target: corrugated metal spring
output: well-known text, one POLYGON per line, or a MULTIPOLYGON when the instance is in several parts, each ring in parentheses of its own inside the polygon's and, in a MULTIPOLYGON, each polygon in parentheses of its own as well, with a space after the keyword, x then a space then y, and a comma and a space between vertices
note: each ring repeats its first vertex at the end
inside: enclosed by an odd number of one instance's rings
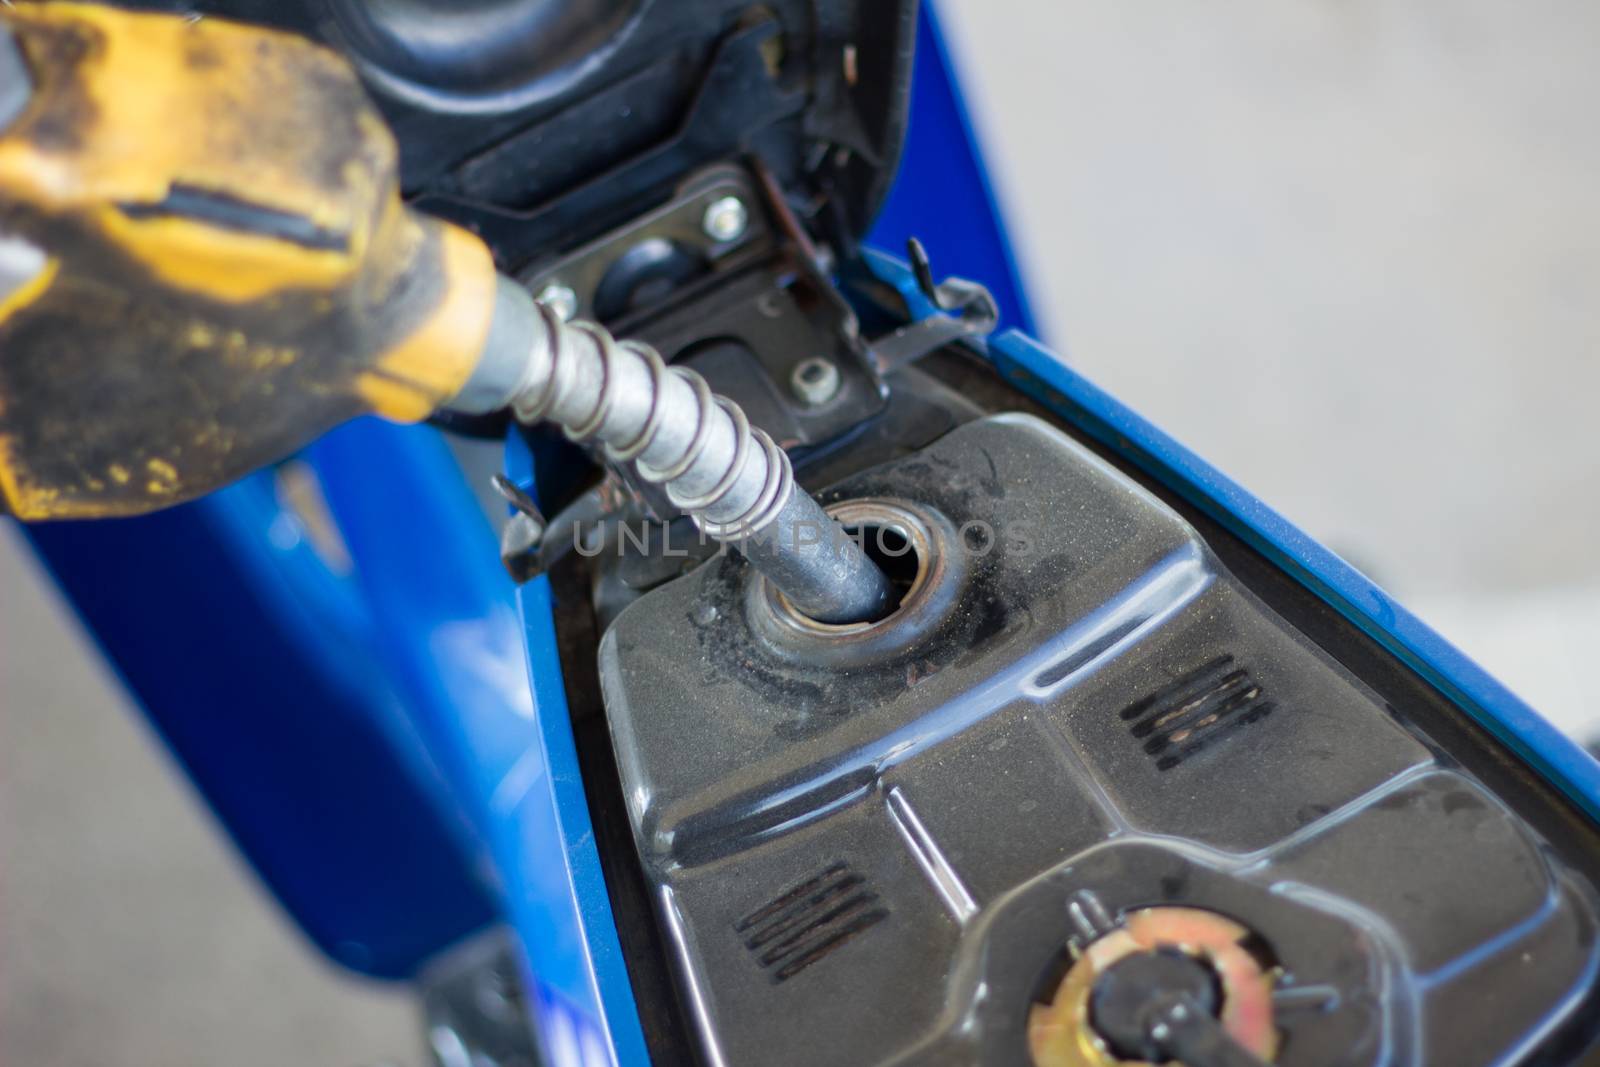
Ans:
POLYGON ((889 584, 880 570, 796 482, 787 455, 730 400, 714 395, 702 377, 686 367, 668 366, 652 346, 636 341, 618 341, 593 322, 565 323, 556 312, 536 302, 537 315, 510 407, 522 422, 554 421, 575 441, 596 440, 613 462, 631 463, 644 481, 663 486, 669 500, 715 539, 736 544, 803 613, 824 622, 853 622, 877 617, 889 601, 889 584))

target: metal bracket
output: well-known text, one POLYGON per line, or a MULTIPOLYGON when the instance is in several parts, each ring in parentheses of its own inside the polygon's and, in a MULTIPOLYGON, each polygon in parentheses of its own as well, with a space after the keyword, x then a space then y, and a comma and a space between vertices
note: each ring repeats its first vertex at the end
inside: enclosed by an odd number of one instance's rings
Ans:
POLYGON ((451 949, 419 978, 421 1006, 426 1037, 435 1067, 535 1067, 545 1061, 534 1033, 518 964, 517 945, 513 931, 498 926, 451 949))
POLYGON ((514 582, 520 585, 543 575, 575 549, 580 542, 589 547, 603 543, 618 514, 630 500, 637 506, 642 506, 632 496, 632 487, 621 479, 622 468, 613 468, 613 475, 580 496, 548 521, 528 494, 503 474, 492 474, 491 483, 495 491, 512 506, 514 512, 502 530, 500 546, 501 561, 514 582))
POLYGON ((500 559, 515 583, 522 584, 543 573, 545 566, 541 558, 541 550, 548 524, 532 498, 505 475, 496 472, 490 479, 495 491, 516 510, 501 531, 500 559))
POLYGON ((957 277, 935 284, 926 250, 918 239, 908 239, 908 256, 920 291, 939 312, 899 328, 871 342, 869 347, 875 367, 884 376, 952 342, 979 340, 992 333, 999 320, 998 306, 989 291, 977 282, 957 277))
POLYGON ((740 167, 721 163, 687 177, 673 198, 552 262, 544 261, 518 273, 523 286, 568 318, 592 319, 632 336, 630 319, 650 303, 653 289, 669 293, 696 277, 707 276, 749 261, 772 247, 774 236, 765 211, 760 210, 760 191, 740 167))

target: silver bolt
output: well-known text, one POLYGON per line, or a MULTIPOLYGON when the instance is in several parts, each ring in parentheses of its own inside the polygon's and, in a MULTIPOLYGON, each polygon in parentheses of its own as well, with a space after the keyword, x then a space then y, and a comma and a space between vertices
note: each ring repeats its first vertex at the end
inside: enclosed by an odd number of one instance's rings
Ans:
POLYGON ((838 367, 829 359, 822 357, 811 357, 797 364, 791 376, 791 389, 806 406, 817 407, 830 402, 838 393, 842 382, 838 367))
POLYGON ((538 301, 548 307, 564 322, 571 321, 578 312, 578 296, 572 288, 557 282, 551 282, 542 289, 537 297, 538 301))
POLYGON ((736 240, 746 232, 749 221, 749 213, 745 204, 738 196, 726 196, 717 199, 707 206, 702 219, 702 231, 715 242, 724 243, 736 240))

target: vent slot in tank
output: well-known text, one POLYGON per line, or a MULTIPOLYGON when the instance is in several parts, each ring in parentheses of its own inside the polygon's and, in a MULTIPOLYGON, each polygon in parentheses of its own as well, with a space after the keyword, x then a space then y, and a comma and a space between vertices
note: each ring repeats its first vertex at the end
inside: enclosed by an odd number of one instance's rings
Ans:
POLYGON ((737 922, 734 927, 757 962, 770 973, 774 983, 782 982, 819 961, 888 916, 888 912, 863 878, 842 861, 799 883, 737 922))
POLYGON ((1206 746, 1233 735, 1239 727, 1265 719, 1276 707, 1245 668, 1236 665, 1233 656, 1224 654, 1191 671, 1121 711, 1120 718, 1130 724, 1130 731, 1161 771, 1170 770, 1206 746))

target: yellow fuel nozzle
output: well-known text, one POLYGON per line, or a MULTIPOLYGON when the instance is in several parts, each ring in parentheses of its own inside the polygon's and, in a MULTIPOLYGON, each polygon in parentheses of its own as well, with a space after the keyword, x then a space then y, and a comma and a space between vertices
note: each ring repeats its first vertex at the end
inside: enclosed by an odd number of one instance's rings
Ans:
POLYGON ((396 143, 344 58, 295 35, 215 19, 131 12, 95 4, 21 3, 0 13, 14 45, 10 93, 0 84, 0 502, 23 520, 140 513, 200 495, 292 451, 333 426, 368 411, 401 421, 423 419, 467 383, 489 334, 497 279, 489 252, 473 234, 408 210, 399 199, 396 143))

